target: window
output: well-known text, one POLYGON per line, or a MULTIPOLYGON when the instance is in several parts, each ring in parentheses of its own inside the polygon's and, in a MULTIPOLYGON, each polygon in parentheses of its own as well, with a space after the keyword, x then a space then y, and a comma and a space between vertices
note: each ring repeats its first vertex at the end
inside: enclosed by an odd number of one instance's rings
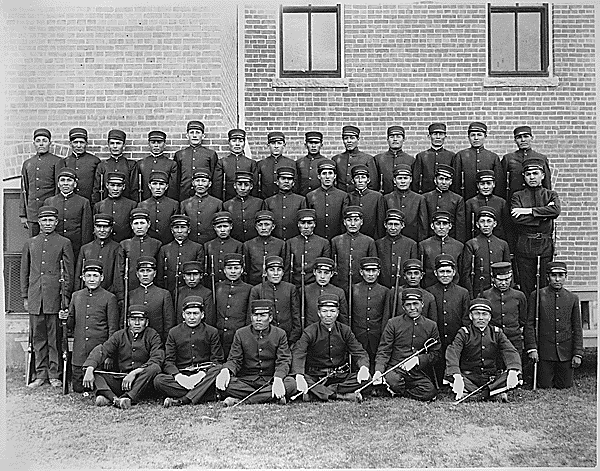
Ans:
POLYGON ((332 6, 320 6, 308 5, 306 6, 282 6, 280 16, 280 77, 285 78, 322 78, 341 78, 341 22, 340 5, 332 6))
POLYGON ((548 3, 537 6, 515 4, 515 6, 489 6, 489 38, 488 65, 490 77, 549 77, 549 46, 548 3))

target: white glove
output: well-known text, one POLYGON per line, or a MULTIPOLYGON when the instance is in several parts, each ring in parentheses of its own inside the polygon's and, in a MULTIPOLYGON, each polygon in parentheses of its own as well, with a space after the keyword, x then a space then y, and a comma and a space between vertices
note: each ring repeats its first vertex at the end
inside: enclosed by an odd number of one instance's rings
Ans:
POLYGON ((456 400, 460 399, 463 396, 464 392, 464 381, 462 375, 458 374, 454 374, 453 377, 454 377, 454 381, 452 386, 452 390, 456 395, 456 400))
POLYGON ((404 363, 401 367, 403 370, 408 371, 409 371, 419 364, 419 360, 417 356, 414 357, 404 363))
POLYGON ((191 390, 193 387, 187 376, 181 373, 177 373, 174 378, 177 383, 183 387, 189 390, 191 390))
POLYGON ((370 377, 369 369, 365 366, 361 366, 357 374, 357 380, 360 384, 361 383, 365 381, 368 381, 370 377))
POLYGON ((509 370, 507 379, 506 384, 508 389, 512 389, 516 387, 518 384, 518 374, 516 370, 509 370))
POLYGON ((382 372, 376 370, 373 376, 373 384, 376 385, 383 384, 383 377, 382 372))
POLYGON ((285 392, 286 393, 284 384, 282 378, 278 377, 274 377, 273 381, 272 390, 272 397, 274 397, 278 399, 280 399, 285 396, 285 392))
POLYGON ((218 375, 216 379, 216 388, 221 390, 225 390, 227 387, 230 381, 230 373, 228 369, 227 368, 223 368, 218 375))
POLYGON ((303 374, 296 374, 295 378, 297 389, 299 392, 306 393, 308 389, 308 385, 303 374))

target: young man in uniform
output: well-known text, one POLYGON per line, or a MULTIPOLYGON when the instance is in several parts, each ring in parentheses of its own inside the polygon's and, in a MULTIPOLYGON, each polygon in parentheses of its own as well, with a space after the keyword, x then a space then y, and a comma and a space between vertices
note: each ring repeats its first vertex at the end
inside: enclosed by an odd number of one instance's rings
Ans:
POLYGON ((262 199, 251 195, 254 185, 252 172, 246 171, 237 171, 235 174, 235 180, 233 186, 236 194, 232 199, 228 200, 224 203, 224 210, 231 214, 233 228, 231 232, 231 237, 243 243, 257 236, 254 220, 256 213, 264 208, 264 203, 262 199))
MULTIPOLYGON (((413 177, 412 186, 413 191, 422 194, 435 190, 434 178, 436 169, 439 164, 443 164, 454 167, 455 163, 455 153, 444 148, 444 144, 447 136, 447 126, 443 123, 432 123, 428 128, 428 132, 431 143, 430 149, 417 154, 415 160, 412 170, 413 177)), ((452 185, 453 189, 456 186, 452 185)))
POLYGON ((394 178, 395 172, 399 164, 408 165, 411 169, 416 159, 402 150, 405 140, 405 131, 404 126, 394 125, 387 128, 387 137, 388 149, 386 152, 375 155, 373 161, 377 174, 377 179, 373 184, 373 188, 385 195, 391 193, 395 188, 394 178))
POLYGON ((466 232, 467 238, 474 238, 477 234, 477 227, 473 224, 476 215, 482 206, 488 206, 494 208, 497 216, 497 225, 494 230, 494 234, 501 239, 505 240, 510 243, 505 230, 506 224, 510 222, 510 217, 507 204, 503 198, 492 193, 496 187, 495 175, 493 170, 479 170, 476 177, 477 194, 465 202, 466 232))
POLYGON ((204 264, 198 261, 188 261, 183 263, 182 268, 182 275, 185 285, 179 288, 177 299, 177 303, 175 311, 176 319, 175 325, 179 324, 184 320, 182 316, 184 301, 188 296, 200 297, 203 301, 203 321, 208 325, 216 327, 216 318, 215 307, 213 301, 213 292, 201 284, 203 276, 204 264))
POLYGON ((417 288, 421 290, 423 307, 421 313, 425 317, 437 323, 438 314, 436 301, 434 296, 428 291, 420 287, 424 272, 421 261, 417 259, 408 259, 403 262, 402 267, 404 286, 400 285, 397 296, 395 291, 395 287, 391 288, 389 297, 390 305, 390 315, 394 317, 405 313, 402 301, 402 294, 405 288, 417 288), (396 308, 394 312, 394 298, 396 301, 396 308))
POLYGON ((342 139, 345 149, 345 151, 332 157, 332 161, 336 164, 336 171, 337 179, 336 184, 337 188, 345 192, 350 193, 354 190, 354 186, 351 176, 351 168, 355 165, 360 164, 364 164, 368 166, 370 173, 371 182, 375 181, 377 177, 372 156, 359 150, 358 147, 360 139, 360 129, 355 126, 343 126, 342 131, 342 139))
POLYGON ((339 322, 349 325, 347 299, 344 290, 331 284, 331 280, 335 273, 335 265, 333 259, 326 257, 319 257, 315 259, 313 270, 315 282, 306 286, 304 295, 305 299, 305 320, 304 327, 319 321, 317 300, 321 295, 328 294, 335 294, 338 298, 339 322))
POLYGON ((167 192, 167 196, 173 200, 178 201, 179 194, 178 167, 176 162, 164 154, 166 143, 166 133, 156 130, 148 133, 148 141, 151 154, 145 157, 137 162, 139 174, 141 175, 141 190, 142 188, 141 202, 152 196, 150 185, 153 173, 157 171, 164 172, 166 175, 168 188, 167 192))
POLYGON ((161 241, 161 244, 166 244, 173 241, 173 235, 170 229, 170 217, 179 212, 179 204, 176 200, 166 196, 169 185, 169 177, 165 172, 156 170, 152 172, 148 178, 151 196, 140 203, 137 207, 147 210, 150 215, 150 227, 147 233, 152 237, 161 241))
MULTIPOLYGON (((224 258, 227 253, 234 253, 243 254, 243 244, 238 240, 230 236, 233 226, 232 215, 227 211, 215 213, 212 220, 213 230, 217 236, 204 244, 204 249, 206 262, 205 264, 207 277, 212 277, 214 272, 215 282, 222 281, 226 279, 224 272, 224 258)), ((212 280, 209 278, 205 278, 204 283, 206 287, 212 286, 212 280)))
POLYGON ((67 168, 71 168, 76 173, 78 184, 75 190, 76 194, 85 198, 92 204, 92 195, 96 170, 101 160, 96 156, 87 152, 88 138, 87 130, 83 128, 74 128, 69 131, 69 139, 72 151, 70 155, 66 157, 65 162, 67 168))
POLYGON ((365 164, 357 164, 351 168, 352 181, 354 185, 354 190, 349 193, 350 205, 360 207, 363 212, 363 225, 360 232, 376 240, 380 238, 385 233, 383 223, 386 212, 385 202, 381 193, 377 191, 367 188, 370 182, 369 170, 365 164))
POLYGON ((109 172, 105 174, 105 184, 107 197, 95 204, 93 209, 95 215, 100 213, 111 215, 114 221, 112 235, 113 240, 119 243, 123 240, 133 237, 129 219, 131 211, 137 206, 136 202, 122 195, 126 187, 126 175, 120 172, 109 172))
POLYGON ((307 155, 296 160, 295 164, 298 178, 298 194, 305 196, 311 191, 317 189, 320 185, 317 168, 320 161, 326 158, 320 153, 323 145, 323 133, 316 131, 309 131, 305 133, 305 145, 307 149, 307 155))
POLYGON ((298 210, 306 208, 306 198, 292 192, 296 178, 296 171, 294 166, 282 166, 278 167, 276 171, 277 177, 276 184, 278 188, 277 193, 265 199, 264 204, 265 209, 271 211, 274 215, 275 228, 272 234, 285 242, 293 237, 298 235, 298 227, 296 221, 296 215, 298 210))
MULTIPOLYGON (((278 184, 279 175, 277 171, 281 167, 291 167, 295 169, 295 162, 291 159, 283 155, 286 143, 284 133, 277 131, 268 133, 267 139, 270 155, 264 159, 257 162, 258 185, 257 192, 259 197, 265 200, 278 193, 280 187, 278 184)), ((292 187, 288 191, 292 192, 292 187)))
POLYGON ((230 151, 228 155, 218 160, 213 177, 213 195, 223 201, 227 201, 235 197, 236 193, 234 188, 235 172, 242 171, 250 172, 253 177, 253 185, 256 190, 258 180, 257 165, 255 161, 249 158, 244 155, 244 149, 246 141, 246 131, 239 129, 231 129, 228 133, 228 140, 230 151))

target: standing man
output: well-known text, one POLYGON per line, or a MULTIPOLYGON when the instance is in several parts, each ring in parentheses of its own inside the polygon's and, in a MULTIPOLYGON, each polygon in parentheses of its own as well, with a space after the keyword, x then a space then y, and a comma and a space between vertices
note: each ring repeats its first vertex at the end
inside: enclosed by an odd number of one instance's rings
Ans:
POLYGON ((355 126, 344 126, 342 129, 342 139, 345 149, 343 153, 335 155, 332 160, 336 165, 336 171, 337 179, 336 184, 337 188, 345 192, 350 193, 354 190, 354 186, 351 176, 351 168, 355 165, 360 164, 364 164, 368 166, 370 174, 371 182, 375 181, 377 177, 373 162, 373 157, 369 154, 360 151, 358 148, 360 137, 360 129, 355 126))
POLYGON ((493 170, 481 170, 477 172, 477 195, 466 201, 465 205, 466 227, 466 234, 467 238, 474 238, 477 234, 477 228, 473 224, 475 218, 482 206, 488 206, 494 208, 497 216, 497 225, 494 229, 494 234, 500 238, 510 243, 504 226, 511 222, 507 203, 503 198, 492 193, 496 186, 495 174, 493 170))
POLYGON ((37 211, 38 222, 41 232, 25 242, 22 253, 20 274, 21 290, 25 311, 29 313, 29 323, 35 361, 35 380, 27 386, 34 388, 41 386, 48 380, 54 388, 62 385, 60 378, 57 316, 61 307, 61 294, 66 302, 70 299, 73 285, 74 257, 70 240, 56 233, 55 230, 58 223, 58 209, 48 206, 42 206, 37 211), (64 284, 65 292, 61 293, 61 285, 59 281, 61 273, 61 260, 64 267, 64 284))
POLYGON ((151 154, 138 161, 138 169, 141 176, 141 191, 142 189, 141 202, 152 196, 150 185, 152 178, 152 174, 157 171, 164 172, 167 176, 167 182, 168 189, 167 196, 173 200, 178 201, 179 194, 178 167, 176 162, 170 159, 164 153, 166 142, 166 133, 156 130, 148 133, 148 141, 151 154))
POLYGON ((338 305, 339 321, 344 324, 349 325, 347 297, 344 290, 330 283, 331 280, 335 273, 335 265, 333 259, 325 257, 319 257, 315 259, 313 270, 315 282, 306 286, 304 295, 305 297, 305 322, 303 328, 311 324, 319 321, 318 309, 318 305, 317 301, 320 296, 327 294, 338 296, 338 305))
POLYGON ((385 201, 381 193, 367 188, 370 182, 369 170, 365 164, 357 164, 351 168, 352 181, 354 185, 354 190, 349 193, 350 205, 360 207, 363 212, 364 223, 361 229, 362 232, 375 240, 383 236, 384 232, 383 222, 386 212, 385 201))
POLYGON ((129 220, 131 210, 137 206, 136 202, 124 196, 126 178, 125 174, 118 172, 110 172, 105 174, 106 180, 105 185, 108 197, 94 204, 94 214, 109 214, 114 220, 112 235, 113 240, 120 242, 133 236, 129 220))
POLYGON ((29 232, 30 238, 41 232, 38 223, 38 212, 40 207, 44 205, 44 201, 58 192, 57 184, 59 171, 65 166, 65 160, 49 152, 51 141, 51 134, 49 130, 41 128, 34 131, 32 140, 36 150, 36 155, 23 162, 21 174, 21 194, 19 215, 21 223, 29 232))
POLYGON ((189 147, 177 151, 174 155, 174 160, 177 165, 179 173, 178 181, 180 182, 180 202, 196 194, 192 184, 196 171, 200 169, 206 169, 207 171, 209 180, 212 180, 218 159, 217 153, 213 150, 207 148, 202 145, 205 131, 205 126, 201 121, 193 120, 187 123, 187 130, 186 135, 189 143, 189 147))
MULTIPOLYGON (((231 213, 224 211, 215 213, 212 221, 213 227, 216 237, 204 244, 204 251, 206 259, 206 276, 212 276, 213 270, 213 261, 214 263, 214 270, 215 282, 222 281, 226 279, 224 272, 224 261, 226 254, 234 253, 243 254, 243 243, 230 236, 233 226, 231 213)), ((207 278, 205 282, 206 287, 210 286, 211 280, 207 278)))
POLYGON ((151 196, 147 199, 138 204, 138 207, 147 210, 150 216, 150 227, 147 233, 152 237, 158 239, 163 244, 167 244, 173 240, 173 235, 170 229, 170 218, 179 212, 179 204, 176 200, 166 196, 169 186, 169 177, 165 172, 157 170, 152 172, 148 178, 151 196))
POLYGON ((228 133, 228 140, 230 151, 228 155, 218 160, 213 177, 213 195, 223 201, 231 200, 236 194, 234 187, 235 173, 241 171, 251 172, 252 176, 254 189, 257 187, 258 181, 257 165, 255 161, 249 158, 244 155, 244 149, 246 141, 246 131, 239 129, 231 129, 228 133))
POLYGON ((316 131, 310 131, 305 133, 305 145, 307 149, 307 155, 296 160, 295 164, 298 178, 298 194, 305 196, 311 191, 316 189, 321 185, 318 176, 318 165, 321 160, 326 158, 320 152, 323 145, 323 133, 316 131))
POLYGON ((265 209, 271 211, 274 215, 275 228, 272 234, 277 238, 281 239, 285 242, 298 234, 298 227, 296 221, 296 215, 298 210, 306 208, 306 198, 291 191, 295 183, 296 171, 294 166, 284 166, 282 165, 276 168, 277 178, 276 184, 278 188, 277 193, 265 199, 264 204, 265 209))
POLYGON ((394 300, 396 300, 396 306, 395 315, 398 316, 406 313, 403 306, 402 295, 405 288, 417 288, 421 291, 423 307, 421 313, 425 317, 437 323, 438 315, 435 297, 428 291, 420 287, 424 272, 421 261, 417 259, 408 259, 403 262, 402 266, 403 276, 403 280, 406 286, 400 285, 397 296, 394 287, 390 290, 390 313, 394 317, 394 300))
POLYGON ((92 195, 96 170, 101 160, 96 156, 87 152, 88 138, 87 130, 83 128, 74 128, 69 131, 69 139, 72 152, 65 160, 66 167, 73 169, 77 176, 78 185, 75 190, 78 195, 84 197, 93 205, 92 195))
MULTIPOLYGON (((279 175, 276 171, 281 167, 290 167, 295 168, 295 162, 289 158, 283 155, 286 143, 284 133, 279 131, 268 132, 267 140, 268 142, 267 146, 270 152, 270 155, 257 163, 258 182, 258 186, 257 190, 258 194, 262 199, 266 199, 278 193, 278 183, 279 175)), ((288 190, 291 192, 291 188, 288 190)))
POLYGON ((446 131, 447 129, 445 123, 432 123, 428 128, 429 137, 431 142, 431 148, 417 154, 412 170, 413 174, 412 189, 416 192, 422 194, 429 192, 435 189, 434 181, 436 168, 440 164, 444 164, 454 168, 455 164, 455 153, 445 149, 444 144, 447 136, 446 131))
POLYGON ((394 179, 395 171, 401 163, 403 165, 408 165, 411 169, 416 159, 402 150, 405 139, 405 128, 396 124, 387 128, 387 141, 389 148, 386 152, 378 154, 372 159, 377 173, 377 178, 373 185, 373 189, 380 192, 385 195, 394 191, 395 187, 394 179))
POLYGON ((204 267, 203 263, 196 261, 183 262, 182 269, 182 276, 185 284, 178 291, 177 303, 175 310, 176 319, 175 324, 181 324, 184 320, 182 313, 184 310, 184 301, 188 296, 199 297, 203 300, 203 304, 202 308, 203 314, 203 321, 207 324, 214 327, 216 324, 216 318, 215 307, 213 301, 213 292, 201 284, 204 267))
POLYGON ((233 186, 236 194, 232 199, 228 200, 224 203, 224 210, 230 213, 232 220, 233 227, 231 233, 231 237, 243 243, 257 236, 254 220, 257 212, 265 208, 263 200, 257 197, 250 195, 254 186, 252 172, 246 171, 237 171, 235 174, 235 180, 233 186))

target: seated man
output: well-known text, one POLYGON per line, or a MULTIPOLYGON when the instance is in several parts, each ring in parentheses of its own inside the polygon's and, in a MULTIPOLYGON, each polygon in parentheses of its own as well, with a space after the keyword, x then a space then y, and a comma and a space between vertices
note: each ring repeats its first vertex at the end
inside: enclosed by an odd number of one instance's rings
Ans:
POLYGON ((291 361, 291 353, 289 348, 285 331, 271 324, 273 317, 274 304, 271 300, 260 299, 252 301, 251 325, 240 328, 236 331, 228 358, 216 380, 216 387, 227 396, 223 402, 224 406, 232 406, 251 394, 254 395, 245 402, 252 403, 264 403, 275 400, 284 405, 287 398, 296 390, 293 378, 288 377, 291 361))
POLYGON ((215 399, 214 381, 221 369, 221 365, 224 361, 222 348, 217 329, 204 323, 204 301, 202 297, 196 296, 187 296, 183 303, 183 323, 178 324, 169 331, 165 346, 165 356, 164 373, 158 374, 154 379, 154 386, 157 391, 167 396, 162 404, 165 408, 190 404, 195 404, 215 399))
POLYGON ((96 398, 94 403, 98 406, 112 405, 122 409, 128 409, 135 404, 152 383, 155 376, 160 373, 164 357, 164 353, 160 337, 155 330, 148 326, 148 318, 146 307, 142 305, 130 305, 128 311, 128 328, 119 330, 109 337, 107 341, 94 348, 83 365, 85 372, 83 379, 84 388, 93 389, 95 384, 96 398), (119 373, 104 372, 95 374, 95 369, 100 365, 104 365, 105 360, 111 357, 116 357, 119 373))
POLYGON ((519 383, 518 375, 521 370, 521 361, 518 352, 499 327, 488 326, 492 315, 491 303, 486 299, 478 298, 470 302, 469 314, 472 324, 468 327, 461 327, 446 351, 446 364, 445 381, 450 383, 458 401, 466 392, 472 392, 483 385, 487 385, 482 392, 482 398, 487 399, 494 395, 499 394, 502 402, 508 402, 506 391, 515 388, 519 383), (501 355, 507 371, 501 372, 497 370, 498 355, 501 355))
POLYGON ((404 313, 389 320, 383 332, 377 353, 375 362, 374 385, 387 383, 388 390, 398 395, 424 401, 429 401, 434 399, 437 393, 437 389, 425 372, 425 368, 439 360, 440 355, 439 332, 435 322, 422 316, 423 305, 423 292, 418 288, 409 287, 402 290, 402 302, 404 313), (422 349, 428 339, 434 339, 439 341, 422 353, 410 359, 403 365, 383 376, 383 372, 405 360, 418 350, 422 349))
POLYGON ((308 401, 314 398, 323 401, 333 399, 354 400, 353 392, 360 388, 362 382, 369 380, 369 356, 348 326, 337 321, 340 301, 338 296, 334 294, 324 294, 318 298, 318 313, 320 320, 308 326, 294 346, 293 353, 292 373, 295 377, 298 390, 303 392, 303 400, 308 401), (336 369, 339 371, 321 384, 316 386, 307 393, 308 388, 336 369), (341 367, 352 362, 360 368, 355 376, 350 370, 341 367))

